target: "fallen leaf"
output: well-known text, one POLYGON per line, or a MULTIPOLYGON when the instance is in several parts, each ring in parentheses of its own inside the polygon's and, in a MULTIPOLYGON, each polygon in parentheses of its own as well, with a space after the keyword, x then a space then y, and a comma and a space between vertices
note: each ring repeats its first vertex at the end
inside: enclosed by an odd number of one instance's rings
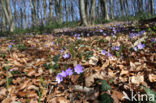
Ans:
POLYGON ((149 74, 149 76, 148 77, 150 82, 156 82, 156 75, 154 74, 149 74))
POLYGON ((129 78, 130 82, 132 82, 134 84, 139 85, 144 82, 144 76, 142 75, 136 75, 138 76, 133 76, 129 78))

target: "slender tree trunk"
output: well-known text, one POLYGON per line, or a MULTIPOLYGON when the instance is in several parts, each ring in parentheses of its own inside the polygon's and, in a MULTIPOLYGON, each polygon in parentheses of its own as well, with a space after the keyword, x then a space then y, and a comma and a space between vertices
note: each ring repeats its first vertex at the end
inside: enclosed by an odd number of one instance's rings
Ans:
POLYGON ((26 7, 26 3, 24 1, 24 16, 25 24, 25 28, 28 28, 27 16, 26 7))
POLYGON ((95 13, 96 1, 95 0, 91 0, 91 24, 94 24, 95 20, 95 13))
POLYGON ((106 20, 109 20, 108 9, 107 4, 107 0, 103 0, 104 4, 104 16, 106 20))
POLYGON ((52 23, 53 17, 53 10, 52 6, 53 4, 52 0, 49 0, 49 5, 50 17, 50 23, 52 23))
POLYGON ((46 13, 47 9, 47 5, 46 0, 43 0, 44 12, 44 18, 43 16, 45 24, 46 26, 47 23, 47 14, 46 13))
POLYGON ((62 0, 59 0, 59 12, 60 10, 59 15, 59 20, 62 24, 63 21, 62 12, 62 0))
POLYGON ((123 0, 120 0, 121 13, 123 17, 124 15, 123 4, 123 0))
POLYGON ((150 0, 150 13, 153 14, 154 14, 155 10, 154 12, 154 1, 152 0, 150 0))
POLYGON ((87 22, 89 22, 90 18, 89 17, 90 13, 89 15, 89 1, 91 0, 84 0, 85 4, 85 11, 87 22))
POLYGON ((80 13, 82 25, 86 25, 84 26, 88 25, 85 11, 85 7, 84 0, 79 0, 80 13))

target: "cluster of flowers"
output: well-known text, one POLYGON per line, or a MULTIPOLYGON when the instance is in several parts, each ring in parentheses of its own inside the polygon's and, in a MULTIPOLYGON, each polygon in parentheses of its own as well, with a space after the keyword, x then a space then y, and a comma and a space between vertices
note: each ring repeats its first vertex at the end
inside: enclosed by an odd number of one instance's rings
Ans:
POLYGON ((113 50, 119 51, 120 47, 121 46, 114 46, 116 47, 111 47, 112 51, 113 50))
POLYGON ((104 34, 102 35, 104 36, 108 35, 101 29, 99 31, 104 34))
MULTIPOLYGON (((65 71, 63 71, 56 76, 56 80, 59 84, 60 83, 63 81, 63 77, 71 76, 73 74, 73 70, 70 68, 69 68, 65 71)), ((82 73, 83 71, 83 67, 79 64, 75 66, 74 71, 78 74, 82 73)))
POLYGON ((136 52, 138 49, 142 50, 140 49, 144 49, 145 46, 146 45, 141 43, 139 44, 133 48, 136 52))
POLYGON ((81 35, 80 34, 76 34, 73 36, 77 37, 78 40, 82 38, 80 37, 81 35))
POLYGON ((129 36, 131 38, 137 37, 142 35, 145 31, 141 31, 137 33, 130 33, 129 36))
POLYGON ((101 53, 103 55, 107 55, 108 57, 112 57, 113 55, 105 50, 102 50, 101 53))

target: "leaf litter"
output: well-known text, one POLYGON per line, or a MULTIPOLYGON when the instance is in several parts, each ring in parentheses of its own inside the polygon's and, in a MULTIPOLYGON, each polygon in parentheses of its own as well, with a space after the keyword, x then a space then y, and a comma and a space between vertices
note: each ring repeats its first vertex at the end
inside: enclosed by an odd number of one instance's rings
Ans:
POLYGON ((0 102, 5 103, 75 103, 94 103, 101 102, 118 103, 120 102, 131 101, 124 98, 125 94, 130 97, 130 92, 133 91, 141 93, 147 93, 149 96, 149 91, 155 94, 156 90, 156 37, 155 39, 156 33, 155 31, 148 31, 147 29, 156 26, 155 22, 150 24, 148 28, 146 25, 140 26, 140 32, 135 32, 135 28, 134 24, 130 23, 126 23, 121 25, 112 26, 108 28, 101 27, 85 29, 77 29, 73 31, 58 32, 54 34, 29 36, 29 35, 13 40, 2 38, 0 38, 0 42, 4 42, 0 44, 0 102))

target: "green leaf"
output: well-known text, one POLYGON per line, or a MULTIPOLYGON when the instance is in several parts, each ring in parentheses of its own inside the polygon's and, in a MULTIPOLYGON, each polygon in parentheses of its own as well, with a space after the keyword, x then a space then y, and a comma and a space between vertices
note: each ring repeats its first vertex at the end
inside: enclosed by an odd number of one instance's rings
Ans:
POLYGON ((111 86, 104 80, 101 81, 102 83, 100 91, 103 92, 111 89, 111 86))
POLYGON ((113 103, 115 101, 113 99, 109 94, 105 93, 104 94, 99 96, 99 103, 113 103))
POLYGON ((116 53, 117 57, 120 57, 120 52, 115 51, 117 52, 116 53))
POLYGON ((43 65, 46 70, 50 69, 50 65, 44 64, 43 65))
POLYGON ((57 63, 60 57, 60 55, 56 55, 57 56, 54 56, 53 60, 56 64, 57 63))
POLYGON ((5 66, 5 68, 8 72, 8 69, 11 67, 9 66, 5 66))

